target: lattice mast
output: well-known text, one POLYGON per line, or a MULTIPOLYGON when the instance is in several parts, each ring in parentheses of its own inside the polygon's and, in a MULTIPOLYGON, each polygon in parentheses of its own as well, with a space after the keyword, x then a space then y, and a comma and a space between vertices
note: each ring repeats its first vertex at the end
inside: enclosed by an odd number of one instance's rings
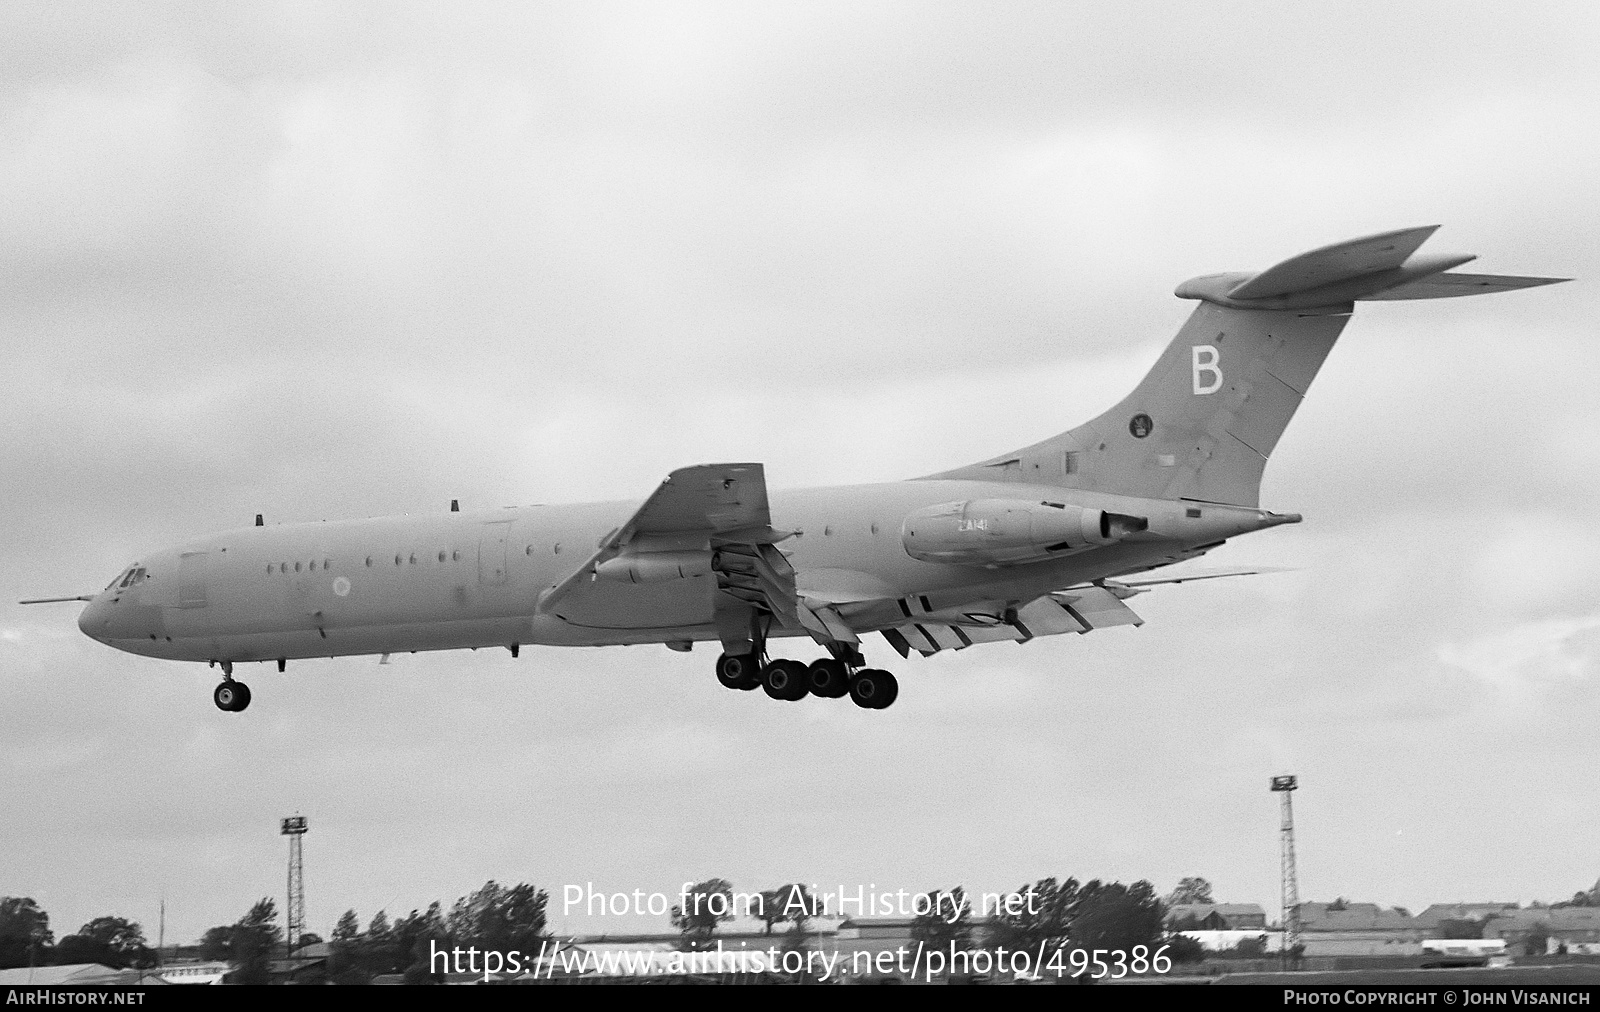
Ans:
POLYGON ((286 933, 286 949, 290 955, 298 946, 305 927, 305 900, 304 893, 302 839, 307 830, 307 821, 305 817, 298 815, 281 819, 281 834, 290 838, 287 890, 286 933))
POLYGON ((1282 775, 1271 778, 1271 792, 1281 793, 1281 887, 1283 942, 1283 959, 1290 960, 1301 943, 1301 933, 1295 853, 1292 794, 1298 787, 1296 775, 1282 775))

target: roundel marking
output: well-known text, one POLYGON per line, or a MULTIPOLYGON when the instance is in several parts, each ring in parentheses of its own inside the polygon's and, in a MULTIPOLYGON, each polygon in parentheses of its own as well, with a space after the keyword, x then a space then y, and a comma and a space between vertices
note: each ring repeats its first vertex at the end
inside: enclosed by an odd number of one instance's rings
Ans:
POLYGON ((332 589, 337 596, 343 597, 349 594, 351 587, 349 579, 343 576, 339 576, 334 579, 332 585, 332 589))
POLYGON ((1141 413, 1134 415, 1129 421, 1129 432, 1136 438, 1142 439, 1147 437, 1153 430, 1153 421, 1148 414, 1141 413))

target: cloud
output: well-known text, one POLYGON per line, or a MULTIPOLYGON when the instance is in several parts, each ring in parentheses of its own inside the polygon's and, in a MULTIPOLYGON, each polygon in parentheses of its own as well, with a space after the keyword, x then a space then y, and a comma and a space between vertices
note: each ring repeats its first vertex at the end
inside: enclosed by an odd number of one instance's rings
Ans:
POLYGON ((1590 679, 1600 668, 1600 638, 1584 634, 1600 628, 1600 613, 1577 617, 1555 617, 1522 623, 1511 628, 1486 634, 1468 641, 1444 643, 1437 650, 1440 661, 1466 671, 1499 690, 1515 693, 1532 691, 1552 682, 1590 679))

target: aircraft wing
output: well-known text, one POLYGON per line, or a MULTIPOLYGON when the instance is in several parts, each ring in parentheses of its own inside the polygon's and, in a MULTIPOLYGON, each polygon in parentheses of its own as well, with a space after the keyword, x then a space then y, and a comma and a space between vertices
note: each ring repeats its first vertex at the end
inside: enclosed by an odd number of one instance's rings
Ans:
POLYGON ((920 598, 901 599, 900 606, 907 621, 879 632, 905 658, 913 649, 926 657, 945 649, 959 650, 980 643, 1010 641, 1022 643, 1043 636, 1071 633, 1084 634, 1095 629, 1124 625, 1140 626, 1143 620, 1122 602, 1116 592, 1100 586, 1087 586, 1043 595, 1016 609, 919 612, 920 598))
POLYGON ((1097 582, 1115 591, 1127 588, 1138 588, 1123 596, 1144 592, 1143 588, 1167 584, 1179 584, 1219 578, 1254 575, 1260 575, 1293 571, 1284 567, 1261 566, 1248 568, 1224 569, 1195 569, 1176 576, 1139 580, 1108 579, 1097 582))
POLYGON ((772 529, 763 466, 758 462, 694 465, 673 471, 623 525, 603 539, 597 551, 562 581, 541 595, 538 611, 550 614, 557 604, 601 576, 600 567, 623 556, 646 563, 653 553, 704 553, 708 571, 714 559, 725 564, 718 571, 719 590, 733 588, 736 595, 798 622, 794 606, 794 571, 773 544, 792 535, 772 529))
POLYGON ((905 621, 879 632, 905 658, 913 649, 926 657, 945 649, 959 650, 978 643, 1003 641, 1026 642, 1041 636, 1069 633, 1084 634, 1100 628, 1141 625, 1143 621, 1124 601, 1157 585, 1286 571, 1276 566, 1226 570, 1196 570, 1178 576, 1144 580, 1121 581, 1105 579, 1049 593, 1015 609, 988 607, 931 611, 925 598, 913 596, 897 602, 905 621))
POLYGON ((725 535, 744 530, 770 530, 770 517, 763 465, 759 463, 697 465, 674 470, 658 487, 625 525, 613 534, 607 543, 619 546, 640 535, 680 535, 694 533, 725 535))

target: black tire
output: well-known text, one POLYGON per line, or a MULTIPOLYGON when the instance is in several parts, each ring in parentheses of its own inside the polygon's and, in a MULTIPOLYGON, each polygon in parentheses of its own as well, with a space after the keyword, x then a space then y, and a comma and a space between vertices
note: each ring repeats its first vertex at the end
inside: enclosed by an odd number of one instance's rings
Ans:
POLYGON ((878 674, 883 685, 883 692, 876 709, 886 709, 893 705, 898 697, 898 680, 891 672, 879 670, 878 674))
POLYGON ((772 698, 785 701, 796 701, 805 697, 809 692, 806 666, 800 662, 789 660, 775 660, 768 664, 763 673, 763 686, 767 694, 772 698))
POLYGON ((249 703, 249 690, 242 682, 224 681, 214 689, 213 698, 215 705, 224 712, 237 712, 243 710, 249 703))
POLYGON ((811 694, 823 698, 840 698, 849 692, 849 670, 843 662, 830 658, 824 658, 813 662, 807 669, 808 687, 811 694))
POLYGON ((751 690, 761 684, 761 669, 756 657, 752 654, 733 654, 723 653, 716 663, 716 675, 720 684, 727 688, 741 690, 751 690))
POLYGON ((898 684, 894 676, 888 672, 876 669, 861 669, 850 679, 849 692, 852 699, 859 707, 870 709, 885 709, 894 702, 898 694, 898 684))

